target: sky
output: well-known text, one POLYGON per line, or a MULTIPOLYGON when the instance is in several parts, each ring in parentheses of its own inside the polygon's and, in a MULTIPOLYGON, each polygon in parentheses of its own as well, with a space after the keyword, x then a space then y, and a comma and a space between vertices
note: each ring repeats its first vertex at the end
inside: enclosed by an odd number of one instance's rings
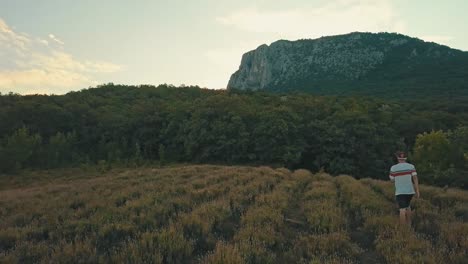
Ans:
POLYGON ((468 1, 464 0, 327 0, 238 0, 234 1, 216 0, 98 0, 0 0, 0 93, 39 94, 62 94, 110 82, 129 85, 150 84, 196 85, 212 89, 225 89, 230 77, 239 67, 242 54, 263 44, 269 44, 280 39, 309 39, 358 31, 367 32, 396 32, 468 51, 468 37, 466 33, 468 1))

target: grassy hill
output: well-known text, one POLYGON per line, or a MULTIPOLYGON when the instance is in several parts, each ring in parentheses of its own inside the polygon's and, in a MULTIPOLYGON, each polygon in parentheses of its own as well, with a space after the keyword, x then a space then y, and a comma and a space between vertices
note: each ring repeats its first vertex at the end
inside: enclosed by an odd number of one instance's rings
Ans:
POLYGON ((312 174, 305 170, 292 171, 267 167, 193 165, 162 168, 116 169, 107 172, 56 170, 31 173, 13 178, 2 177, 0 193, 0 263, 73 263, 273 263, 466 263, 468 244, 468 192, 455 189, 444 189, 426 186, 421 187, 421 199, 415 201, 415 213, 412 229, 399 226, 396 206, 393 200, 393 185, 389 182, 368 179, 358 180, 348 176, 331 177, 325 174, 312 174), (27 180, 17 180, 22 176, 27 180))

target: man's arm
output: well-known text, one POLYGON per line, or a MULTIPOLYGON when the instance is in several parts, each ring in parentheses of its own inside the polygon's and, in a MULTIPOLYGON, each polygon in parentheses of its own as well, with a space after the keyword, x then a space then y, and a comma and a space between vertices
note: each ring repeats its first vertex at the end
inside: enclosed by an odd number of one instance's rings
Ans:
POLYGON ((413 181, 413 185, 415 189, 416 193, 416 198, 419 198, 420 196, 419 187, 418 178, 416 173, 415 172, 412 176, 413 181))

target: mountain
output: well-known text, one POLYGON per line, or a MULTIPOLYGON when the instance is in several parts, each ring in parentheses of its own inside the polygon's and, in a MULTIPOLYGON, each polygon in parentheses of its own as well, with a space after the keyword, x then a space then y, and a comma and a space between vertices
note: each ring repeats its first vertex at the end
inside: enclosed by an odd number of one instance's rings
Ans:
POLYGON ((468 95, 468 53, 431 42, 426 42, 416 38, 394 33, 369 33, 356 32, 348 34, 324 37, 312 40, 304 39, 295 41, 279 40, 269 45, 262 45, 255 49, 244 54, 239 69, 230 77, 227 89, 279 91, 280 92, 295 91, 302 91, 318 94, 351 95, 365 95, 390 97, 431 96, 452 96, 468 95))

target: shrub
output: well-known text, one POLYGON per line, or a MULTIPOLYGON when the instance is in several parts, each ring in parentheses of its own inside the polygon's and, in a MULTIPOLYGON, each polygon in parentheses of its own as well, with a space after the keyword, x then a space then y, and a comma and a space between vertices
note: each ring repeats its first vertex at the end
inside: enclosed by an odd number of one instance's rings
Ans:
POLYGON ((85 203, 83 200, 74 200, 70 205, 69 207, 72 209, 77 210, 77 209, 85 207, 86 204, 85 203))
POLYGON ((337 258, 350 259, 356 259, 357 257, 362 251, 357 245, 352 243, 349 237, 344 233, 339 233, 335 232, 335 233, 316 235, 304 235, 300 236, 294 246, 293 253, 302 259, 309 260, 319 260, 323 262, 329 259, 337 258))
POLYGON ((395 231, 384 236, 379 235, 376 240, 376 248, 385 258, 388 263, 440 263, 441 259, 436 250, 434 249, 429 241, 419 238, 405 226, 402 227, 395 230, 395 231))
POLYGON ((455 216, 460 220, 464 222, 468 222, 468 205, 459 205, 455 207, 455 216))
POLYGON ((16 244, 16 242, 18 239, 18 237, 17 230, 13 228, 7 228, 9 229, 4 229, 0 230, 0 251, 4 252, 9 250, 13 248, 16 244))
POLYGON ((239 249, 237 246, 228 244, 220 240, 216 245, 216 250, 212 253, 207 255, 202 261, 202 263, 209 264, 241 264, 245 263, 245 261, 241 254, 239 249))
POLYGON ((133 226, 124 224, 111 224, 103 227, 102 228, 97 235, 96 242, 96 247, 99 252, 109 252, 115 248, 121 246, 125 242, 131 239, 135 236, 135 229, 133 226))
POLYGON ((117 207, 121 207, 126 205, 128 198, 124 196, 120 197, 118 197, 115 201, 115 206, 117 207))
POLYGON ((139 239, 130 240, 126 244, 122 249, 114 251, 110 256, 111 262, 116 263, 146 263, 163 264, 163 256, 161 255, 160 248, 156 242, 155 235, 154 233, 144 232, 139 239))
POLYGON ((163 263, 185 263, 189 262, 192 258, 193 247, 191 242, 185 239, 181 231, 176 230, 174 226, 170 226, 169 228, 164 229, 158 233, 154 237, 154 243, 158 249, 161 255, 163 263))
POLYGON ((99 263, 99 256, 96 251, 96 247, 90 243, 90 241, 83 242, 81 241, 75 241, 71 243, 63 241, 60 241, 58 247, 55 248, 50 256, 45 256, 43 260, 44 263, 99 263))
POLYGON ((40 243, 25 241, 27 242, 22 242, 17 245, 15 249, 11 254, 14 261, 11 262, 22 263, 40 263, 45 257, 53 252, 53 248, 49 247, 46 242, 38 242, 40 243))
POLYGON ((272 264, 277 263, 275 254, 269 251, 262 241, 257 240, 253 239, 248 239, 246 240, 240 240, 236 243, 240 246, 239 247, 241 254, 246 264, 263 263, 268 264, 272 264))
POLYGON ((430 236, 434 239, 437 237, 440 231, 440 225, 443 221, 443 215, 431 204, 427 201, 422 199, 416 199, 414 203, 415 210, 413 210, 413 225, 416 231, 430 236))
POLYGON ((445 223, 441 225, 440 242, 446 245, 450 250, 452 252, 458 255, 463 254, 467 255, 468 247, 468 223, 454 222, 449 223, 445 223))
POLYGON ((340 207, 333 206, 333 201, 325 201, 321 202, 309 203, 304 206, 308 207, 305 209, 308 213, 306 214, 307 224, 309 225, 309 229, 318 234, 327 233, 338 232, 345 229, 346 220, 344 215, 343 215, 340 207))

